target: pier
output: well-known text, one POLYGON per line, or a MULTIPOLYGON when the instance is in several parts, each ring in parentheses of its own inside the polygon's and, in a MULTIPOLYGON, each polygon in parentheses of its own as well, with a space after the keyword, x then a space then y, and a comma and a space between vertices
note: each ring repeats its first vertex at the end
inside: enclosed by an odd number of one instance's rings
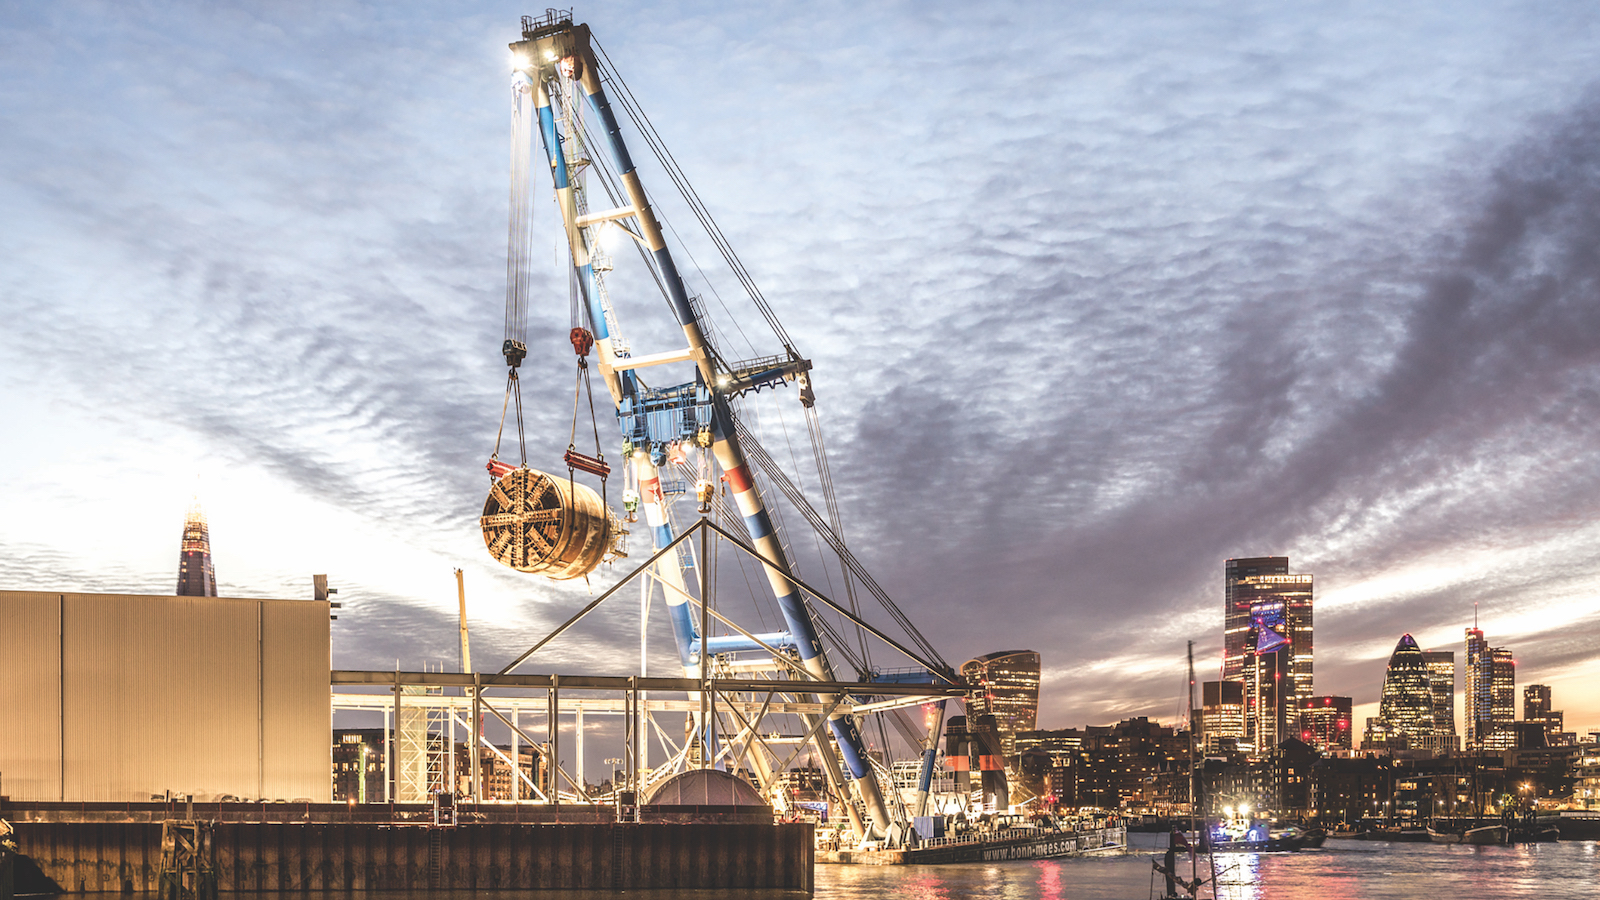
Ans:
MULTIPOLYGON (((560 889, 607 890, 679 888, 811 890, 814 858, 812 825, 721 821, 624 823, 575 819, 599 819, 599 815, 564 815, 565 821, 488 821, 442 827, 402 822, 329 821, 342 805, 291 805, 298 821, 220 821, 211 827, 217 891, 560 889)), ((114 893, 155 892, 160 884, 163 825, 152 810, 127 810, 136 821, 111 821, 114 810, 80 810, 80 819, 93 814, 99 821, 27 821, 28 817, 53 818, 63 811, 12 809, 19 848, 17 892, 114 893)), ((687 810, 649 813, 682 818, 687 810)))

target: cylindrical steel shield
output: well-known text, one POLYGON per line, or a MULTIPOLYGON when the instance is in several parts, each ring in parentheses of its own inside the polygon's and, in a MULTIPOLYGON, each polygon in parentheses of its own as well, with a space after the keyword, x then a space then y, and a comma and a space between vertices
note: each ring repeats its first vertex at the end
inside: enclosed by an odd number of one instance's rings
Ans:
POLYGON ((519 571, 543 574, 558 581, 587 575, 608 557, 617 535, 617 524, 598 494, 585 485, 527 468, 519 468, 498 479, 490 490, 480 522, 488 551, 496 560, 519 571))

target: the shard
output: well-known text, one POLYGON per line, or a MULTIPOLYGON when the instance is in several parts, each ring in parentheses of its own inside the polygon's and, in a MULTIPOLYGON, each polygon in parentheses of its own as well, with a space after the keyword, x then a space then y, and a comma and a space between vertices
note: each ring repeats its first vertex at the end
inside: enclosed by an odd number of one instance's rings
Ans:
POLYGON ((180 565, 176 595, 181 596, 218 596, 210 549, 207 522, 197 496, 191 504, 185 520, 180 551, 180 565))

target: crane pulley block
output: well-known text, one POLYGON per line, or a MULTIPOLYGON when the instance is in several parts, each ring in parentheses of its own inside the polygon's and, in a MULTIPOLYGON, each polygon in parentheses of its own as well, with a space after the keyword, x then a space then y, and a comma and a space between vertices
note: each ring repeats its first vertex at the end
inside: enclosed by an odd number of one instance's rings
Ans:
POLYGON ((588 356, 595 343, 593 335, 587 329, 580 327, 573 327, 569 334, 569 339, 572 344, 576 354, 580 358, 588 356))

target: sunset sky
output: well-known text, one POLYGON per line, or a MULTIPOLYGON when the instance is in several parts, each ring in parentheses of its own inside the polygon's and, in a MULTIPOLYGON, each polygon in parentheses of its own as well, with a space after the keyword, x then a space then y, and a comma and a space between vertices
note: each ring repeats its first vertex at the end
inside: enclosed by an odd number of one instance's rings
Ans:
MULTIPOLYGON (((1044 654, 1043 728, 1180 714, 1185 640, 1195 640, 1203 679, 1221 663, 1223 560, 1276 553, 1316 579, 1315 690, 1374 707, 1387 658, 1402 633, 1459 655, 1475 609, 1491 643, 1515 651, 1519 683, 1549 683, 1570 730, 1600 730, 1600 187, 1600 7, 1591 2, 1356 3, 587 3, 574 10, 600 40, 814 370, 845 530, 860 557, 949 661, 1024 646, 1044 654)), ((527 8, 503 3, 9 3, 0 12, 0 588, 170 593, 185 507, 198 491, 209 514, 218 581, 226 596, 309 597, 311 573, 326 572, 347 604, 333 630, 339 668, 455 667, 455 567, 466 570, 476 663, 497 669, 613 580, 557 585, 498 566, 477 530, 502 398, 510 43, 527 8)), ((547 182, 540 182, 526 400, 532 464, 557 470, 573 410, 568 298, 547 182)), ((636 599, 543 655, 537 671, 633 671, 636 599)), ((772 353, 771 333, 739 304, 657 166, 641 172, 707 277, 690 289, 729 298, 719 326, 772 353)), ((801 411, 791 389, 747 402, 773 454, 814 487, 801 411)), ((672 350, 667 307, 620 271, 612 289, 637 351, 672 350)))

